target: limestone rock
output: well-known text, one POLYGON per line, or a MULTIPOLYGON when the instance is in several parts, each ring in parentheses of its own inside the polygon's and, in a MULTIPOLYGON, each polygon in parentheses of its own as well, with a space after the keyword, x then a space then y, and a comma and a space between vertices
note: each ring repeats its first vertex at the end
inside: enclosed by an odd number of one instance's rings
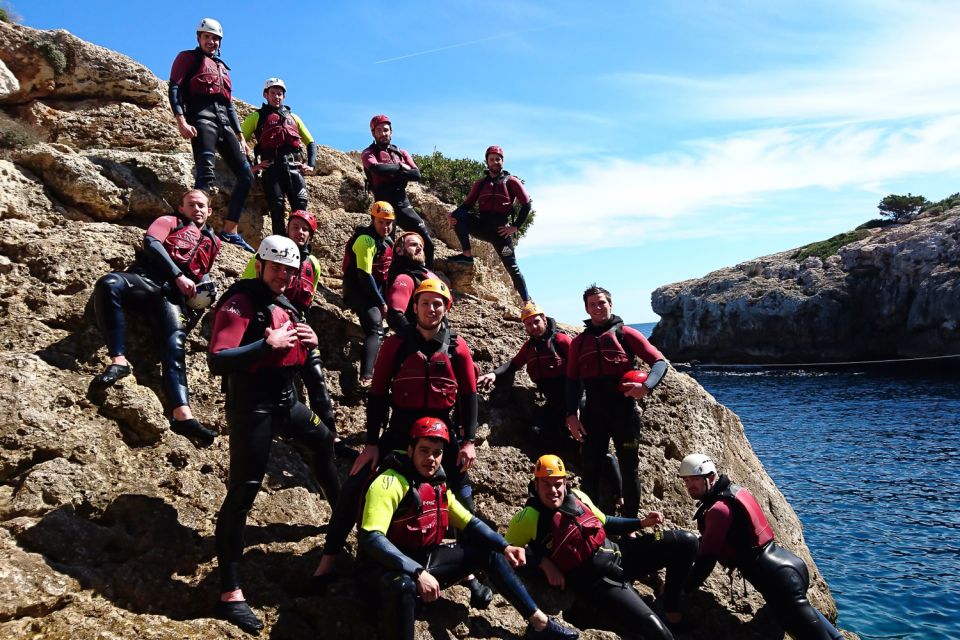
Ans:
POLYGON ((0 58, 0 100, 2 100, 8 96, 17 92, 20 90, 20 84, 16 77, 3 62, 0 58))

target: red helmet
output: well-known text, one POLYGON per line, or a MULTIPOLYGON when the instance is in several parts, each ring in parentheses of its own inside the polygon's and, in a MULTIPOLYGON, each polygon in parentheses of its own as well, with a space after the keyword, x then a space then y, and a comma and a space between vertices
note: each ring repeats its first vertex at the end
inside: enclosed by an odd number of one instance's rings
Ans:
POLYGON ((628 383, 644 383, 648 378, 648 374, 645 372, 637 370, 629 370, 622 375, 619 386, 619 391, 623 393, 628 390, 623 386, 628 383))
POLYGON ((450 442, 449 433, 447 426, 441 419, 433 417, 423 417, 415 421, 411 428, 410 437, 411 442, 423 437, 430 438, 437 438, 449 443, 450 442))
POLYGON ((370 122, 370 128, 372 132, 377 125, 384 123, 392 125, 392 123, 386 115, 381 114, 373 117, 370 122))
POLYGON ((504 157, 504 153, 502 147, 495 145, 493 145, 488 147, 485 153, 485 159, 492 153, 499 155, 502 159, 504 157))
POLYGON ((296 210, 291 213, 289 217, 288 225, 294 218, 298 218, 304 221, 309 227, 311 231, 311 235, 315 233, 317 229, 317 223, 315 215, 305 210, 296 210))

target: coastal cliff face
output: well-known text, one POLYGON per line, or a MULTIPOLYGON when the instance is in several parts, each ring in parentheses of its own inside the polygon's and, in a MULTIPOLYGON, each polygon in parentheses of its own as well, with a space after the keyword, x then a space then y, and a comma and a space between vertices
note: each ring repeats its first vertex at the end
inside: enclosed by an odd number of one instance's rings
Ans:
MULTIPOLYGON (((201 450, 169 431, 164 415, 158 363, 145 321, 130 313, 128 342, 135 375, 99 394, 89 384, 107 361, 89 302, 97 278, 128 266, 150 220, 169 211, 192 182, 192 158, 165 105, 165 84, 137 62, 59 31, 45 32, 0 22, 0 109, 15 122, 32 126, 38 139, 7 146, 0 158, 0 444, 0 638, 247 638, 235 627, 208 617, 217 592, 214 528, 229 466, 229 435, 218 380, 209 375, 205 360, 210 318, 204 317, 189 335, 187 365, 194 414, 220 434, 212 448, 201 450)), ((278 439, 263 488, 250 515, 244 569, 245 591, 267 624, 264 636, 279 638, 349 638, 375 635, 376 617, 353 581, 345 578, 323 597, 310 595, 307 581, 317 561, 331 511, 296 448, 278 439)), ((735 478, 751 488, 769 514, 779 540, 802 557, 812 571, 811 600, 831 618, 837 614, 830 593, 805 544, 799 519, 757 460, 736 417, 687 376, 672 370, 657 393, 643 404, 642 476, 645 507, 664 511, 670 527, 689 527, 693 506, 675 477, 681 456, 693 450, 707 451, 735 478)), ((355 226, 366 222, 362 172, 355 156, 321 146, 317 175, 308 178, 310 204, 321 222, 313 249, 323 265, 323 285, 309 319, 319 336, 341 432, 353 446, 362 443, 364 397, 355 389, 361 334, 355 317, 342 309, 338 275, 343 246, 355 226)), ((451 278, 458 296, 450 321, 486 372, 515 353, 523 339, 514 295, 493 253, 483 244, 475 270, 443 264, 454 238, 444 219, 450 206, 414 186, 411 196, 439 237, 438 268, 451 278)), ((500 402, 486 406, 474 489, 479 512, 503 527, 524 501, 530 469, 523 418, 535 396, 526 378, 500 402)), ((697 626, 688 638, 777 638, 778 626, 762 607, 756 592, 731 600, 726 577, 718 571, 689 603, 697 626)), ((500 598, 486 611, 469 610, 467 590, 454 586, 417 627, 417 637, 428 638, 447 628, 460 638, 522 633, 526 623, 500 598)), ((256 245, 270 222, 259 186, 249 199, 240 230, 256 245)), ((222 290, 240 274, 249 255, 227 244, 212 274, 222 290)), ((226 169, 214 197, 216 227, 233 183, 226 169)), ((584 637, 610 637, 609 633, 588 630, 584 637)), ((543 593, 547 608, 558 594, 543 593)))
POLYGON ((652 295, 652 309, 662 317, 653 334, 653 342, 674 361, 697 360, 714 363, 797 363, 939 356, 960 353, 960 207, 933 215, 925 214, 909 221, 866 231, 866 237, 841 247, 837 253, 824 259, 815 256, 797 260, 797 249, 762 257, 694 279, 660 287, 652 295))

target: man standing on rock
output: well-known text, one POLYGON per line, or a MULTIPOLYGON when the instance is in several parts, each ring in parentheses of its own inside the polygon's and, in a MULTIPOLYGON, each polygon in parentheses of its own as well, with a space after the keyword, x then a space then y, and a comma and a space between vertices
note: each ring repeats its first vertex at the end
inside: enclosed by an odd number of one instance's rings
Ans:
POLYGON ((368 182, 373 192, 375 200, 387 202, 393 207, 397 217, 397 225, 404 230, 417 232, 425 242, 426 267, 432 267, 434 255, 434 244, 423 220, 413 208, 406 193, 407 182, 418 182, 422 179, 420 171, 408 152, 392 144, 392 123, 386 115, 375 115, 370 122, 370 128, 375 141, 362 152, 361 159, 368 182))
POLYGON ((262 169, 262 181, 272 220, 273 234, 282 235, 286 231, 284 197, 288 199, 293 211, 306 209, 308 199, 306 182, 304 176, 312 174, 317 154, 317 146, 302 120, 284 104, 286 88, 282 79, 274 77, 265 80, 263 95, 266 102, 257 110, 249 114, 240 126, 245 141, 256 139, 254 153, 259 162, 253 169, 254 173, 262 169), (306 151, 306 163, 303 155, 306 151))
POLYGON ((756 499, 748 489, 731 483, 726 474, 718 475, 715 463, 705 454, 693 453, 682 459, 678 474, 690 496, 700 502, 694 517, 702 537, 696 562, 690 572, 686 587, 689 592, 699 588, 718 562, 731 572, 735 569, 760 592, 782 625, 798 640, 844 640, 842 636, 828 620, 811 605, 806 595, 809 585, 809 570, 800 558, 775 543, 773 531, 756 499))
POLYGON ((612 297, 609 291, 594 284, 584 291, 583 299, 589 318, 585 322, 585 329, 571 343, 567 365, 567 392, 566 396, 567 426, 574 439, 583 442, 583 490, 589 495, 599 495, 600 473, 612 437, 623 475, 623 516, 634 517, 638 514, 640 488, 639 471, 639 440, 641 427, 636 400, 646 396, 659 384, 667 369, 666 359, 640 332, 624 324, 622 319, 612 313, 612 297), (636 356, 652 368, 645 383, 620 386, 623 374, 633 369, 636 356), (585 390, 586 396, 582 414, 578 417, 581 399, 585 390))
POLYGON ((491 243, 498 254, 519 295, 524 302, 531 300, 525 281, 516 260, 513 237, 526 220, 531 209, 531 201, 520 180, 503 169, 504 152, 500 146, 491 146, 486 149, 485 160, 488 168, 486 176, 474 183, 466 199, 449 217, 462 248, 462 253, 452 257, 448 261, 469 264, 473 263, 470 235, 491 243), (511 221, 515 201, 520 203, 521 207, 515 220, 511 221), (472 214, 471 209, 478 204, 478 214, 472 214))
POLYGON ((232 102, 232 85, 228 67, 220 57, 220 45, 223 35, 222 24, 211 18, 204 18, 198 25, 196 31, 198 45, 195 49, 179 52, 172 66, 169 83, 169 98, 181 137, 191 140, 195 164, 195 187, 209 191, 215 180, 215 159, 218 151, 235 175, 236 183, 231 194, 227 215, 220 237, 225 241, 239 246, 252 253, 254 249, 239 234, 238 225, 246 198, 253 183, 253 174, 247 158, 250 150, 242 137, 240 122, 232 102))
POLYGON ((339 479, 334 461, 334 433, 299 398, 294 380, 319 341, 312 327, 301 319, 298 311, 283 294, 290 286, 300 269, 300 250, 290 238, 271 235, 262 241, 257 252, 256 279, 239 279, 225 294, 214 315, 208 358, 211 374, 225 376, 227 421, 230 428, 230 473, 227 493, 217 518, 216 541, 222 595, 213 613, 251 633, 258 633, 264 626, 246 602, 240 586, 240 563, 243 552, 246 519, 258 493, 266 471, 273 437, 277 433, 287 435, 299 441, 311 451, 313 471, 328 501, 334 507, 339 496, 339 479))
POLYGON ((201 308, 212 303, 215 289, 207 277, 220 248, 220 242, 206 224, 210 211, 207 195, 202 191, 194 189, 185 194, 178 209, 178 215, 159 216, 147 230, 143 245, 130 271, 109 273, 96 282, 93 297, 95 313, 101 331, 106 341, 111 363, 94 381, 97 386, 105 387, 132 373, 131 366, 125 356, 125 332, 124 307, 130 306, 146 312, 160 346, 163 387, 168 405, 172 406, 171 430, 202 446, 212 445, 216 434, 202 425, 194 418, 190 408, 185 361, 187 324, 185 307, 201 308))
POLYGON ((395 333, 399 333, 406 327, 416 323, 416 318, 413 308, 413 295, 420 283, 427 279, 438 279, 438 277, 425 267, 424 240, 417 232, 406 231, 398 236, 394 245, 394 253, 387 280, 387 323, 395 333))

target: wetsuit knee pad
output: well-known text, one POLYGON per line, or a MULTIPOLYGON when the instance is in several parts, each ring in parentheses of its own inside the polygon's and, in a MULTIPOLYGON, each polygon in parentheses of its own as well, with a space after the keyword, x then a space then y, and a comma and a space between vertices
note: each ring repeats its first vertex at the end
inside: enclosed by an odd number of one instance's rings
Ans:
POLYGON ((665 538, 670 537, 676 545, 677 549, 683 551, 684 555, 695 556, 699 548, 699 537, 690 531, 675 529, 663 533, 665 538))
POLYGON ((388 573, 381 577, 379 582, 382 593, 402 597, 415 597, 417 593, 417 589, 415 581, 409 575, 403 574, 388 573))
POLYGON ((252 507, 261 487, 261 483, 254 481, 245 481, 233 486, 229 489, 224 503, 224 507, 230 505, 233 510, 244 513, 249 511, 252 507))

